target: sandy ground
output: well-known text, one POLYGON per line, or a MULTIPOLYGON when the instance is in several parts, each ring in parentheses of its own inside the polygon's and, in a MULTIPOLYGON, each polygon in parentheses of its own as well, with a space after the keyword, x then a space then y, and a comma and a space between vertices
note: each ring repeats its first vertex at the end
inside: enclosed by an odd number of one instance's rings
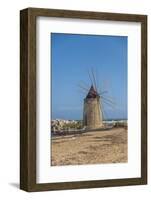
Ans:
POLYGON ((114 129, 103 131, 99 131, 83 133, 82 135, 73 136, 64 136, 56 137, 52 138, 51 145, 52 143, 51 152, 52 154, 51 165, 55 166, 62 165, 72 165, 89 164, 110 163, 120 163, 127 162, 127 132, 128 131, 123 128, 112 128, 114 129))

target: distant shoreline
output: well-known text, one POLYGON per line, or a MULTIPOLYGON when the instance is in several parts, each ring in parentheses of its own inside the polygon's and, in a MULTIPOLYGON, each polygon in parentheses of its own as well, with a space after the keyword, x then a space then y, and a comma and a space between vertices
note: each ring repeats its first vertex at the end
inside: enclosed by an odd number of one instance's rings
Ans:
MULTIPOLYGON (((67 121, 65 120, 72 121, 83 121, 83 119, 67 119, 57 118, 55 119, 51 119, 51 121, 58 120, 62 120, 67 121)), ((123 121, 121 120, 126 121, 129 119, 121 118, 113 119, 115 118, 111 119, 113 118, 109 119, 105 119, 102 121, 123 121)))

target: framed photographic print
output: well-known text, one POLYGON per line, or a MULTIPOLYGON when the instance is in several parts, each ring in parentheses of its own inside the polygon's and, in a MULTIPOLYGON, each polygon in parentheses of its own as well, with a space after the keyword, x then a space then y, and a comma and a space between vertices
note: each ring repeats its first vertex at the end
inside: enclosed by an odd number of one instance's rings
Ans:
POLYGON ((32 8, 28 8, 20 11, 20 188, 26 191, 37 191, 71 189, 115 186, 136 185, 147 184, 147 15, 142 15, 63 10, 32 8))

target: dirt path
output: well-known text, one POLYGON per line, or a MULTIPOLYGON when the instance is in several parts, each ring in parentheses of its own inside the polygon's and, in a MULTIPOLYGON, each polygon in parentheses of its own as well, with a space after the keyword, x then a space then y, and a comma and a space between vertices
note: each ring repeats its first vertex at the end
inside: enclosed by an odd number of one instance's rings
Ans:
POLYGON ((57 137, 52 139, 52 147, 51 151, 52 155, 52 159, 51 162, 53 166, 64 165, 72 165, 89 164, 110 163, 118 163, 127 162, 127 132, 128 131, 123 128, 115 128, 110 130, 104 131, 100 131, 85 133, 81 135, 75 136, 67 136, 57 137))

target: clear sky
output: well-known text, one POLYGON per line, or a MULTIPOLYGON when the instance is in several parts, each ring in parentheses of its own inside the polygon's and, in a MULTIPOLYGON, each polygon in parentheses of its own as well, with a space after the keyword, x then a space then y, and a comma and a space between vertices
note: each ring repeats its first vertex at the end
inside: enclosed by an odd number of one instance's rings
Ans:
POLYGON ((91 85, 91 79, 90 81, 88 70, 92 75, 91 69, 93 69, 95 76, 97 80, 97 87, 99 91, 107 91, 107 93, 104 93, 104 97, 112 99, 115 104, 113 108, 104 103, 103 104, 104 115, 106 119, 127 119, 127 41, 127 37, 125 36, 86 35, 76 34, 70 34, 52 33, 50 37, 51 43, 51 49, 52 93, 52 119, 82 119, 83 115, 83 100, 88 92, 84 89, 81 89, 79 85, 81 85, 86 88, 89 89, 91 85))

